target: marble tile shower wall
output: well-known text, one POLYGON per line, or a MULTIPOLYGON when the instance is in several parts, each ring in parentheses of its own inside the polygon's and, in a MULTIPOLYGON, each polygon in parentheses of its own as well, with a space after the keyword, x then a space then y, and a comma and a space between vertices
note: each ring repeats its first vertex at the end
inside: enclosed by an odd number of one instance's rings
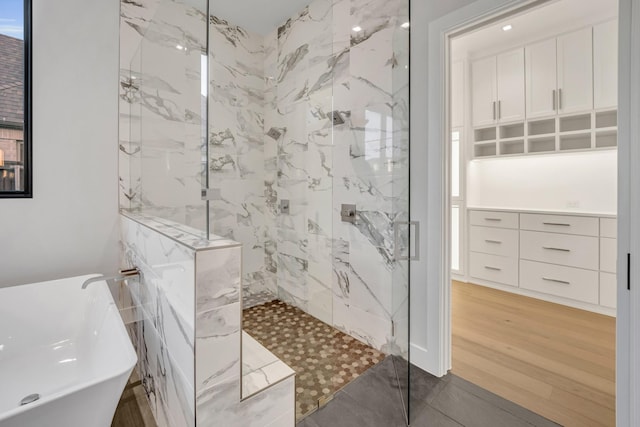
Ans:
POLYGON ((291 376, 249 398, 242 400, 241 340, 240 273, 242 256, 240 247, 225 249, 222 254, 219 250, 196 253, 196 294, 196 414, 198 426, 259 427, 292 427, 295 422, 295 377, 291 376))
POLYGON ((392 321, 402 322, 398 315, 406 305, 406 280, 403 265, 393 260, 393 221, 406 218, 407 178, 407 114, 406 53, 407 41, 398 39, 401 23, 407 21, 404 0, 316 0, 263 39, 220 18, 211 18, 210 49, 212 58, 210 136, 210 182, 221 189, 221 200, 212 204, 212 229, 217 233, 244 242, 245 252, 243 263, 245 292, 269 290, 282 299, 384 351, 397 352, 399 348, 392 335, 392 321), (340 222, 341 203, 356 203, 359 213, 356 225, 340 222), (332 127, 330 111, 339 110, 346 123, 332 127), (290 214, 280 214, 280 200, 290 200, 290 214), (359 25, 363 30, 354 34, 353 25, 359 25))
POLYGON ((142 272, 140 280, 128 282, 134 313, 130 313, 129 332, 138 355, 138 370, 154 416, 159 427, 187 427, 221 425, 235 427, 294 426, 295 393, 293 376, 241 402, 241 322, 240 293, 242 248, 239 243, 214 236, 207 240, 195 238, 148 217, 133 214, 131 218, 121 215, 123 266, 137 266, 142 272))
POLYGON ((160 427, 171 427, 194 426, 195 413, 194 390, 194 286, 184 286, 195 281, 194 252, 186 247, 131 219, 121 216, 121 252, 124 266, 140 268, 143 278, 137 282, 129 281, 130 294, 133 301, 132 310, 136 312, 132 317, 136 320, 128 325, 130 335, 138 356, 138 371, 156 421, 160 427))
POLYGON ((264 49, 262 36, 254 34, 223 19, 212 15, 210 19, 209 44, 210 77, 209 130, 209 186, 220 190, 220 198, 210 202, 210 224, 212 232, 243 243, 243 282, 246 292, 270 291, 273 295, 277 294, 275 268, 266 262, 265 253, 271 246, 267 239, 266 207, 264 186, 265 168, 264 116, 265 112, 264 49))
POLYGON ((142 0, 121 2, 121 47, 120 99, 120 203, 122 208, 136 210, 204 230, 206 226, 206 204, 201 201, 203 136, 204 119, 202 115, 201 72, 202 54, 206 55, 206 1, 202 0, 199 8, 195 6, 196 2, 142 0))

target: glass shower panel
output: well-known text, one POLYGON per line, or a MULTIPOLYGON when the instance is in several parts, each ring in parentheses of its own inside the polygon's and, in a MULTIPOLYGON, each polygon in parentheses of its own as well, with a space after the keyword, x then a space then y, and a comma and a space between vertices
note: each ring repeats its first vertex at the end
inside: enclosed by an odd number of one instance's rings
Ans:
POLYGON ((208 236, 207 202, 203 198, 203 191, 206 187, 206 156, 202 155, 206 147, 206 83, 203 89, 203 80, 206 82, 206 63, 202 66, 207 51, 206 0, 195 0, 186 3, 167 1, 160 2, 147 28, 138 30, 143 35, 139 51, 139 66, 132 76, 132 83, 137 89, 139 120, 138 154, 131 166, 131 174, 137 182, 137 198, 133 209, 140 213, 153 216, 160 220, 191 233, 208 236))
POLYGON ((394 222, 396 239, 394 243, 401 246, 393 251, 398 255, 393 266, 392 291, 392 318, 393 334, 396 344, 392 353, 399 387, 405 412, 405 420, 409 423, 411 419, 411 400, 410 379, 411 367, 409 354, 410 342, 409 308, 410 304, 410 260, 419 258, 419 224, 411 222, 409 213, 410 203, 409 191, 410 187, 409 161, 410 141, 409 132, 410 128, 409 89, 410 43, 409 0, 392 0, 390 7, 392 7, 392 56, 395 61, 392 71, 392 116, 394 124, 393 141, 393 206, 392 215, 394 222))
MULTIPOLYGON (((210 80, 209 109, 209 190, 216 195, 210 202, 210 230, 214 233, 243 243, 243 329, 298 372, 297 417, 301 417, 314 410, 348 380, 339 376, 338 358, 345 340, 334 327, 334 276, 333 199, 333 94, 334 68, 345 65, 344 49, 349 45, 349 29, 345 31, 344 45, 338 51, 334 45, 333 3, 329 0, 290 2, 278 18, 263 0, 255 0, 242 7, 233 7, 229 2, 212 0, 210 4, 209 51, 210 80), (281 320, 272 341, 255 325, 266 324, 278 316, 277 310, 297 319, 294 325, 281 320), (253 13, 269 15, 263 20, 252 19, 253 13)), ((243 345, 243 377, 259 367, 250 367, 248 345, 243 345)))
MULTIPOLYGON (((276 21, 260 0, 240 9, 223 0, 211 0, 209 28, 209 112, 208 175, 210 199, 209 220, 211 232, 243 243, 243 329, 297 371, 297 419, 319 407, 348 382, 390 354, 395 373, 392 386, 400 388, 408 402, 408 262, 394 257, 396 222, 408 222, 408 0, 314 0, 307 3, 288 2, 290 10, 276 21), (287 318, 290 314, 297 321, 286 331, 287 318), (250 19, 264 12, 264 19, 250 19), (277 329, 290 335, 279 337, 277 329)), ((398 228, 399 247, 408 248, 408 234, 398 228)), ((252 372, 247 356, 243 345, 243 374, 252 372)))

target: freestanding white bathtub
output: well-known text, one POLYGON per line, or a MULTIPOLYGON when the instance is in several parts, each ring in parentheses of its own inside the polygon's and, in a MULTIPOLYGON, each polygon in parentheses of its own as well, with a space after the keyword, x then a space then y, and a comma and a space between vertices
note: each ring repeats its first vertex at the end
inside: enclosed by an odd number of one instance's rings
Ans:
POLYGON ((119 399, 137 358, 106 282, 93 283, 85 290, 81 289, 82 282, 94 275, 78 277, 0 289, 0 427, 110 427, 119 399), (38 393, 39 399, 21 406, 22 398, 38 393))

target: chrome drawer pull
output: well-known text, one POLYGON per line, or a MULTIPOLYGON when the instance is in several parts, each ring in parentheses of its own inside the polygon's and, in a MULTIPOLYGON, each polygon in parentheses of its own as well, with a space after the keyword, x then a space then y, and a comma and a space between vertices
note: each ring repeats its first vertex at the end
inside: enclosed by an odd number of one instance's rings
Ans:
POLYGON ((543 249, 547 250, 551 250, 565 252, 572 252, 570 251, 572 250, 563 248, 547 247, 543 247, 543 249))
POLYGON ((485 218, 486 221, 494 221, 498 222, 503 220, 499 218, 498 218, 485 218))
POLYGON ((502 271, 502 269, 500 268, 489 266, 484 266, 485 269, 496 271, 502 271))
POLYGON ((563 223, 544 222, 543 222, 544 225, 559 226, 571 226, 571 224, 563 223))
POLYGON ((572 284, 570 282, 561 280, 555 279, 550 278, 542 277, 543 280, 555 283, 563 284, 568 285, 572 284))
POLYGON ((485 242, 490 243, 496 244, 500 244, 503 242, 501 241, 486 239, 485 239, 485 242))

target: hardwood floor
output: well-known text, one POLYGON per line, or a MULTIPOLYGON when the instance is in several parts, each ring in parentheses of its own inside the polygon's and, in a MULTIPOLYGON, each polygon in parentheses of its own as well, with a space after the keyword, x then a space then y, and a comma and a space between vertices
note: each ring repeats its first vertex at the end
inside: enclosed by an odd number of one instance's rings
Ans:
POLYGON ((118 404, 111 427, 157 427, 143 387, 135 370, 134 370, 124 391, 118 404))
POLYGON ((471 284, 453 281, 452 290, 452 321, 453 373, 477 385, 565 426, 615 426, 615 318, 610 317, 471 284))

